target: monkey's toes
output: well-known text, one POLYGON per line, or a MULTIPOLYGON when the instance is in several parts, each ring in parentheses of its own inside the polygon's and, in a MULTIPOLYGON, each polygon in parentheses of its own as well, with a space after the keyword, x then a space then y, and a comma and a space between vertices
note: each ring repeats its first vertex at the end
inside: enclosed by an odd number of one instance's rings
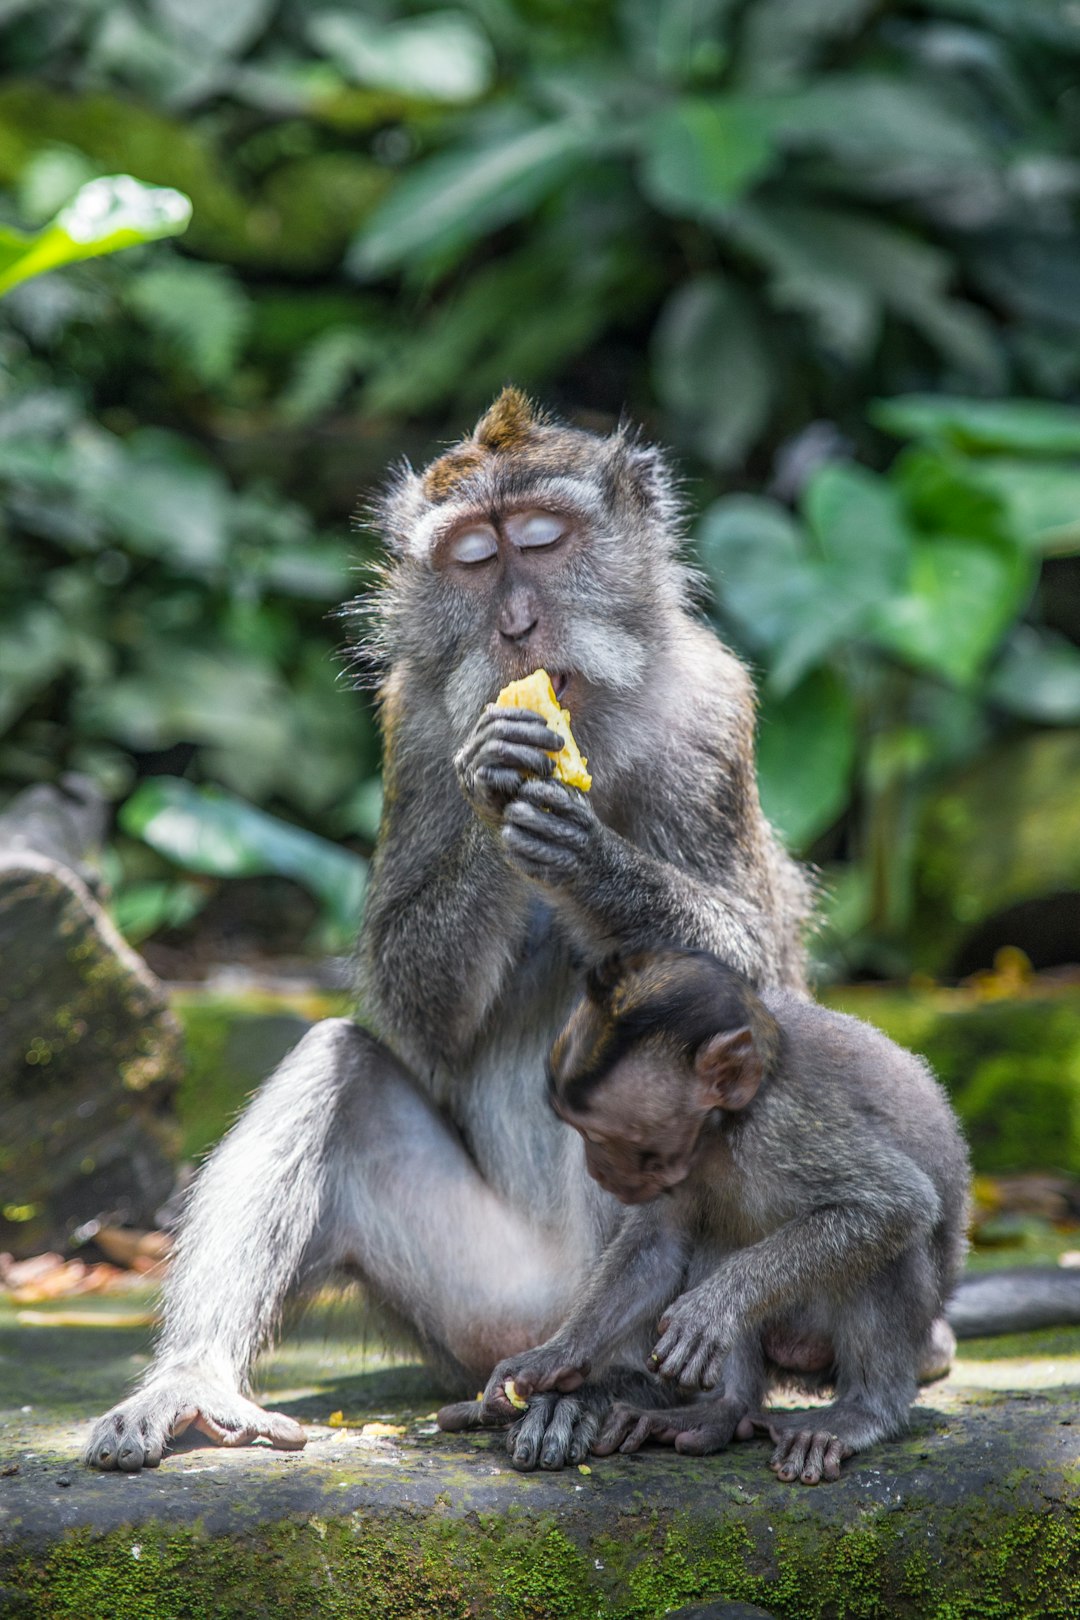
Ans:
POLYGON ((769 1465, 782 1482, 815 1485, 823 1480, 830 1482, 839 1479, 841 1462, 852 1450, 836 1436, 826 1431, 799 1430, 782 1436, 769 1465))

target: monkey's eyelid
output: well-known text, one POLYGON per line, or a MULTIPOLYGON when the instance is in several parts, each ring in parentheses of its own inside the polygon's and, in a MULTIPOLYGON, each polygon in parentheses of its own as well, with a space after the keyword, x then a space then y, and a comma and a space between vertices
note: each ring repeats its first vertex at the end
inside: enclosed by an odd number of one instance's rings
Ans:
POLYGON ((512 543, 519 549, 540 548, 554 544, 564 536, 568 528, 568 520, 557 514, 539 511, 535 511, 510 517, 504 520, 503 526, 512 543))
POLYGON ((488 560, 497 554, 498 544, 494 531, 487 528, 476 527, 466 529, 452 536, 447 546, 447 553, 451 559, 459 563, 471 564, 488 560))

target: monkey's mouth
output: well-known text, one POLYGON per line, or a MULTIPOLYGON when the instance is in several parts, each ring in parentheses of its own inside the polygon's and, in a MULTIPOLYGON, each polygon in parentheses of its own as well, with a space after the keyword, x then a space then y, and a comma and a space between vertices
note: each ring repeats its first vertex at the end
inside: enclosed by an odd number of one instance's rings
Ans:
POLYGON ((564 672, 550 672, 550 676, 557 701, 561 702, 570 682, 570 675, 564 672))

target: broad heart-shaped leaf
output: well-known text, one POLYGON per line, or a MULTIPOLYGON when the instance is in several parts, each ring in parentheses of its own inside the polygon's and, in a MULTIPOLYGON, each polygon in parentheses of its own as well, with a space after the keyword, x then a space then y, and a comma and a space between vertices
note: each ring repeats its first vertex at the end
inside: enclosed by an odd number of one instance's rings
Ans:
POLYGON ((1029 626, 1019 626, 1010 640, 1000 661, 987 682, 987 694, 993 702, 1030 720, 1047 724, 1074 724, 1080 720, 1080 650, 1062 635, 1029 626))
POLYGON ((749 644, 764 651, 769 665, 767 688, 776 700, 785 696, 838 644, 861 631, 872 605, 866 594, 849 593, 844 569, 814 555, 799 525, 783 507, 766 499, 742 496, 722 498, 707 510, 698 532, 700 559, 715 585, 720 606, 735 619, 749 644))
POLYGON ((181 233, 190 221, 192 209, 188 198, 172 188, 149 186, 124 174, 97 179, 84 186, 52 222, 33 235, 4 228, 0 229, 0 295, 22 281, 80 259, 108 254, 129 246, 181 233))
POLYGON ((782 699, 763 696, 758 735, 758 775, 763 809, 791 849, 802 850, 837 819, 848 803, 856 750, 856 726, 853 702, 845 686, 831 670, 820 669, 813 672, 782 699))
POLYGON ((768 416, 776 387, 774 370, 752 300, 739 288, 715 275, 696 277, 677 290, 663 310, 654 337, 654 369, 658 391, 675 418, 683 440, 715 467, 724 468, 737 463, 757 438, 768 416))
POLYGON ((899 496, 885 479, 852 463, 834 462, 824 464, 811 479, 802 501, 802 511, 827 565, 836 572, 837 582, 847 595, 867 601, 878 600, 903 586, 910 565, 912 538, 899 496))
POLYGON ((388 25, 354 12, 318 12, 306 28, 313 44, 332 58, 342 71, 360 85, 441 102, 472 101, 489 88, 494 72, 494 58, 488 39, 472 19, 459 11, 436 11, 388 25))
POLYGON ((880 605, 873 615, 872 638, 880 645, 916 667, 931 671, 962 686, 974 680, 1032 591, 1037 573, 1036 562, 1020 548, 1009 542, 941 534, 914 542, 912 569, 907 591, 880 605))
POLYGON ((359 856, 277 818, 218 788, 198 788, 183 779, 162 776, 146 779, 119 811, 119 820, 125 832, 142 839, 183 869, 223 877, 274 874, 289 877, 304 886, 322 902, 343 935, 356 930, 367 879, 367 863, 359 856))
POLYGON ((774 651, 768 681, 768 690, 778 698, 791 691, 836 645, 861 633, 879 603, 904 588, 911 565, 914 536, 908 528, 899 497, 885 480, 851 463, 827 463, 813 477, 804 496, 803 511, 817 544, 818 556, 812 559, 813 593, 782 642, 774 651))
POLYGON ((870 419, 881 429, 902 438, 940 438, 969 450, 1041 455, 1080 454, 1080 409, 1032 400, 987 400, 931 395, 908 395, 874 401, 869 410, 870 419))
POLYGON ((768 118, 757 105, 732 96, 709 99, 685 98, 660 111, 647 123, 640 179, 644 194, 663 212, 698 218, 714 218, 765 174, 776 156, 768 118))
POLYGON ((1005 523, 1021 542, 1043 555, 1075 555, 1080 553, 1080 465, 999 457, 977 457, 967 461, 970 479, 987 489, 1000 501, 1005 523))
POLYGON ((806 540, 798 523, 782 505, 761 496, 723 496, 707 509, 697 529, 697 547, 700 561, 711 581, 720 607, 737 621, 752 646, 768 651, 782 642, 817 595, 817 576, 807 555, 806 540))
POLYGON ((572 118, 508 135, 501 133, 480 147, 443 153, 411 169, 373 213, 355 240, 347 258, 348 269, 357 276, 380 275, 410 260, 436 254, 447 259, 479 237, 529 211, 577 169, 595 146, 595 130, 590 121, 572 118))

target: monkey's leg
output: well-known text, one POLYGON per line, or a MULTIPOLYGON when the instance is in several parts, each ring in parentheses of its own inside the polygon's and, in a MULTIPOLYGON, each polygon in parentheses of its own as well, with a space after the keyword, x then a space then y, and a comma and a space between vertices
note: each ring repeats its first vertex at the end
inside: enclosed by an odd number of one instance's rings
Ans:
POLYGON ((262 1434, 277 1445, 300 1447, 306 1438, 301 1426, 282 1414, 266 1413, 245 1396, 251 1361, 274 1333, 287 1294, 339 1266, 350 1265, 413 1323, 424 1340, 482 1377, 499 1356, 539 1338, 560 1314, 573 1279, 546 1236, 534 1231, 484 1184, 458 1140, 389 1051, 349 1020, 336 1018, 313 1027, 263 1087, 208 1161, 196 1183, 165 1292, 165 1322, 156 1360, 135 1394, 98 1421, 85 1454, 90 1466, 129 1471, 156 1465, 168 1440, 192 1423, 223 1443, 242 1444, 262 1434))
POLYGON ((933 1308, 926 1296, 924 1256, 909 1252, 894 1262, 837 1311, 829 1330, 836 1348, 835 1403, 821 1409, 784 1415, 768 1412, 765 1418, 776 1447, 769 1464, 782 1482, 812 1484, 839 1478, 841 1461, 877 1442, 904 1432, 917 1387, 917 1375, 934 1318, 933 1308))

